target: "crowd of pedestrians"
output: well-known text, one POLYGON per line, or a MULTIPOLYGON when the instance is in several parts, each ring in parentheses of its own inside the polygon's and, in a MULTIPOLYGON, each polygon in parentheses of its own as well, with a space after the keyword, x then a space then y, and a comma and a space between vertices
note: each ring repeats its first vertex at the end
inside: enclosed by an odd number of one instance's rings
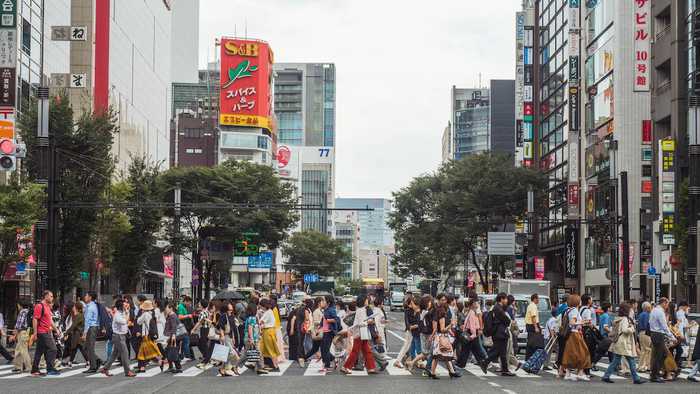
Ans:
POLYGON ((252 296, 247 302, 228 300, 200 301, 196 305, 185 295, 178 303, 168 300, 150 300, 143 296, 116 296, 110 304, 97 302, 96 294, 89 292, 80 300, 61 307, 49 290, 36 305, 19 305, 14 330, 7 330, 0 314, 0 333, 14 343, 14 355, 0 345, 0 354, 14 365, 13 372, 38 376, 59 374, 60 367, 74 367, 78 352, 86 362, 85 373, 110 375, 121 370, 128 378, 144 372, 152 365, 173 374, 182 373, 182 364, 198 358, 197 369, 216 368, 220 377, 238 376, 245 367, 260 375, 279 372, 281 363, 288 361, 315 368, 322 374, 335 370, 348 375, 360 371, 375 374, 389 367, 419 372, 426 378, 439 379, 437 369, 442 364, 450 378, 459 378, 471 363, 485 374, 490 370, 506 377, 514 376, 521 369, 529 374, 549 370, 568 381, 590 381, 601 360, 607 357, 608 364, 602 376, 602 382, 613 383, 612 374, 629 375, 636 385, 647 382, 638 374, 648 372, 650 381, 662 383, 678 379, 684 366, 691 368, 686 379, 695 382, 700 380, 700 346, 690 347, 690 332, 697 332, 697 323, 688 320, 688 303, 673 304, 663 297, 654 305, 630 300, 614 307, 607 303, 596 305, 589 295, 571 294, 552 308, 547 320, 541 321, 540 296, 533 294, 523 316, 511 294, 499 293, 493 298, 479 298, 475 293, 461 300, 449 294, 427 295, 407 295, 403 305, 403 343, 395 360, 388 357, 387 336, 388 317, 381 298, 371 294, 358 296, 356 301, 346 304, 331 297, 307 297, 296 307, 288 311, 286 324, 281 320, 276 295, 252 296), (523 362, 518 359, 518 337, 523 332, 516 320, 523 317, 527 339, 523 362), (96 349, 98 339, 105 339, 105 360, 101 360, 96 349), (28 351, 35 346, 33 357, 28 351))

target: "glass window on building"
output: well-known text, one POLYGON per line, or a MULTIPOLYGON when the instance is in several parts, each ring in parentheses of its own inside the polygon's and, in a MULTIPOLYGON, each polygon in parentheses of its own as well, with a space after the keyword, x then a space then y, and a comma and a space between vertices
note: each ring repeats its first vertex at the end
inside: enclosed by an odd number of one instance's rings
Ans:
POLYGON ((30 22, 23 18, 22 19, 22 49, 27 55, 31 55, 31 44, 32 38, 31 40, 32 28, 30 22))

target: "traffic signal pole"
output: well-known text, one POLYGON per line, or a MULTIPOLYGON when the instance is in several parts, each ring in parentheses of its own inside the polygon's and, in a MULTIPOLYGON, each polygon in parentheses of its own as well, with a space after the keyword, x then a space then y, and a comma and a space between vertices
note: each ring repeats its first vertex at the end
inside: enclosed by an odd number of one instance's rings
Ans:
POLYGON ((630 260, 629 233, 628 181, 626 171, 622 171, 620 174, 620 182, 622 231, 622 242, 623 246, 622 257, 622 263, 623 285, 623 301, 626 301, 630 299, 630 269, 629 264, 630 260))

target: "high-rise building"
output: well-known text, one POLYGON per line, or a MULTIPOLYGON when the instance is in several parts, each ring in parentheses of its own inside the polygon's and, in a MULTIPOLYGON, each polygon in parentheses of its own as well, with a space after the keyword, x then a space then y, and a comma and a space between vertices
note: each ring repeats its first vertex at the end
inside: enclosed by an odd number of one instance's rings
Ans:
POLYGON ((350 252, 350 258, 342 262, 343 266, 342 278, 350 280, 355 280, 360 278, 360 273, 359 254, 360 250, 359 241, 360 240, 359 227, 358 212, 354 211, 334 211, 333 218, 335 225, 335 237, 338 241, 342 242, 346 250, 350 252))
POLYGON ((350 209, 355 208, 370 208, 373 210, 357 211, 358 220, 360 229, 360 247, 364 249, 380 249, 386 246, 394 246, 393 232, 388 226, 389 215, 392 209, 391 200, 378 198, 335 198, 335 204, 336 208, 350 209))
POLYGON ((466 155, 488 151, 513 153, 515 141, 515 82, 511 80, 491 80, 489 88, 467 89, 452 87, 451 96, 452 108, 451 131, 443 133, 443 155, 452 154, 453 159, 458 160, 466 155), (446 144, 445 139, 449 135, 453 142, 446 144))
POLYGON ((172 5, 171 58, 171 78, 173 82, 194 83, 198 82, 198 73, 199 67, 198 63, 199 45, 199 14, 200 0, 189 0, 185 1, 174 1, 172 5))
POLYGON ((274 67, 274 108, 278 126, 279 143, 289 145, 318 146, 335 146, 335 65, 331 63, 275 63, 274 67))
POLYGON ((452 146, 453 140, 451 126, 451 122, 448 122, 448 124, 443 131, 442 138, 442 147, 441 162, 444 163, 448 161, 453 159, 454 155, 453 150, 453 144, 452 146))
MULTIPOLYGON (((642 242, 648 220, 646 209, 652 206, 649 168, 652 158, 642 137, 650 122, 650 85, 651 67, 649 50, 651 30, 650 2, 622 2, 611 0, 580 2, 552 0, 537 0, 534 4, 534 30, 532 72, 534 91, 532 109, 523 104, 524 118, 533 113, 533 161, 549 178, 548 191, 538 194, 538 220, 532 225, 537 245, 527 253, 539 264, 544 263, 544 275, 554 286, 575 291, 585 291, 600 300, 619 301, 630 288, 632 297, 639 297, 641 273, 648 244, 642 242), (623 275, 623 267, 629 267, 630 275, 623 275)), ((526 267, 526 272, 535 272, 531 261, 526 267)), ((523 12, 527 12, 531 2, 525 0, 523 12)))
POLYGON ((197 2, 128 2, 116 0, 72 0, 70 26, 87 26, 87 40, 70 42, 70 73, 86 76, 83 89, 70 88, 69 95, 74 108, 80 110, 103 109, 110 105, 116 110, 120 133, 116 134, 113 152, 117 157, 120 169, 128 166, 131 156, 145 155, 156 161, 169 160, 171 108, 172 58, 174 44, 179 58, 197 57, 197 40, 179 41, 176 46, 172 41, 173 33, 183 26, 173 26, 173 19, 186 26, 196 25, 198 17, 197 2))

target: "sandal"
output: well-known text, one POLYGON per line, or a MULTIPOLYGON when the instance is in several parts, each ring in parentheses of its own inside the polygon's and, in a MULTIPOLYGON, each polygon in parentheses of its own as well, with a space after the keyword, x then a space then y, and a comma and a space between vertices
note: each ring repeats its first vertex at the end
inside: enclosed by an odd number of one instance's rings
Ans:
POLYGON ((351 370, 350 372, 347 368, 344 367, 341 367, 340 370, 340 372, 346 375, 350 375, 351 374, 351 370))

